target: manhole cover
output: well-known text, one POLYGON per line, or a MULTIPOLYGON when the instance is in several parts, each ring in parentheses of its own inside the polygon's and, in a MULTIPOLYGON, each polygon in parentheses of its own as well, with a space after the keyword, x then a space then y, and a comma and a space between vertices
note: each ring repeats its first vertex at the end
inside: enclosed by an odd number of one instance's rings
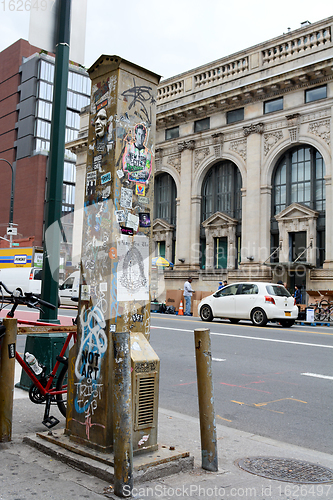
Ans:
POLYGON ((246 457, 235 462, 242 469, 253 474, 270 479, 291 482, 307 484, 312 483, 327 483, 333 481, 333 471, 327 468, 304 461, 269 457, 246 457))

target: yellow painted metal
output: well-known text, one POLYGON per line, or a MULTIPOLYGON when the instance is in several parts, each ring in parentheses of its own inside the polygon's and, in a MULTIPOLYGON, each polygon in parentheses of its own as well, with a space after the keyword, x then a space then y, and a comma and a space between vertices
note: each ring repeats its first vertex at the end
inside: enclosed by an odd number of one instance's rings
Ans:
POLYGON ((3 323, 6 328, 6 333, 2 341, 2 345, 0 353, 0 442, 7 442, 11 441, 12 433, 12 422, 13 402, 14 386, 15 364, 15 354, 17 330, 17 319, 4 319, 3 323))
POLYGON ((197 371, 198 395, 200 422, 202 461, 202 468, 209 471, 218 471, 217 443, 216 430, 214 400, 212 372, 212 365, 210 329, 194 329, 195 339, 196 367, 197 371))
POLYGON ((113 406, 114 410, 113 431, 114 465, 114 489, 117 496, 124 497, 132 495, 133 486, 133 458, 132 435, 132 416, 131 365, 130 332, 113 332, 113 339, 114 364, 113 377, 113 406))

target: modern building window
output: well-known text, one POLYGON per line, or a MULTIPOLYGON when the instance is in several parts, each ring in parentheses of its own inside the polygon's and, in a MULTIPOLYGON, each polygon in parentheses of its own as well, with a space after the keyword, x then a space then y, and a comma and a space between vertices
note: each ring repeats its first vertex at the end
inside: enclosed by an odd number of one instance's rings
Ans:
POLYGON ((37 117, 40 118, 50 121, 51 121, 52 113, 52 103, 39 99, 37 102, 37 117))
POLYGON ((289 205, 295 202, 300 203, 320 212, 325 210, 325 167, 323 157, 315 148, 307 146, 308 147, 296 147, 287 152, 280 160, 275 171, 273 185, 273 203, 274 205, 273 214, 276 215, 289 205))
POLYGON ((167 140, 174 139, 179 137, 179 126, 168 129, 165 130, 165 140, 167 140))
POLYGON ((70 128, 73 128, 79 130, 80 124, 80 117, 78 113, 72 111, 67 109, 66 114, 66 126, 70 128))
POLYGON ((44 60, 41 60, 40 65, 40 71, 39 78, 40 80, 44 80, 53 84, 54 78, 54 73, 55 65, 51 63, 44 60))
POLYGON ((268 101, 267 100, 264 104, 264 113, 266 114, 271 113, 277 111, 283 110, 283 97, 275 99, 268 101))
POLYGON ((90 80, 87 76, 71 71, 69 71, 68 76, 68 89, 71 90, 78 92, 82 94, 90 94, 90 80))
POLYGON ((194 132, 197 133, 206 130, 210 129, 210 118, 208 117, 194 122, 194 132))
POLYGON ((87 106, 90 102, 90 97, 85 95, 80 94, 70 91, 68 91, 67 96, 67 107, 71 109, 73 109, 80 112, 83 107, 87 106))
POLYGON ((45 100, 52 102, 53 98, 53 85, 49 83, 43 82, 45 81, 41 81, 40 80, 39 85, 38 97, 45 100))
POLYGON ((66 128, 65 137, 65 141, 66 143, 69 142, 76 140, 78 136, 78 130, 72 129, 70 129, 66 128))
POLYGON ((43 120, 37 119, 36 122, 36 127, 35 136, 42 139, 50 140, 51 130, 51 123, 43 120))
POLYGON ((176 196, 177 196, 175 183, 172 177, 168 173, 164 173, 155 177, 154 200, 155 205, 154 210, 154 218, 159 218, 164 220, 170 224, 175 225, 176 223, 176 196))
POLYGON ((235 110, 229 111, 227 113, 227 124, 231 124, 236 122, 244 120, 244 108, 240 108, 235 110))
POLYGON ((64 165, 64 174, 63 178, 64 182, 67 182, 75 184, 76 178, 76 168, 74 163, 66 162, 65 160, 64 165))
POLYGON ((241 190, 242 184, 240 172, 234 163, 227 161, 223 161, 212 167, 207 174, 203 182, 202 189, 202 222, 213 214, 218 211, 222 212, 236 219, 241 220, 241 190))
POLYGON ((307 103, 312 102, 318 100, 327 98, 327 86, 325 85, 323 86, 322 86, 311 89, 305 91, 305 102, 307 103))

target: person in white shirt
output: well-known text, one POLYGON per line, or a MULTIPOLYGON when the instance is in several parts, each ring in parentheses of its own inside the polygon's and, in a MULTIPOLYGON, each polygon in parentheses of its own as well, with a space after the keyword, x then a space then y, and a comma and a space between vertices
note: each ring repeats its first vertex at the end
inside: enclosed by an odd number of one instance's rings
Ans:
POLYGON ((190 276, 187 281, 184 284, 184 294, 185 306, 185 310, 184 315, 186 316, 190 316, 191 314, 191 304, 192 294, 196 292, 192 289, 191 282, 192 284, 192 279, 190 276))

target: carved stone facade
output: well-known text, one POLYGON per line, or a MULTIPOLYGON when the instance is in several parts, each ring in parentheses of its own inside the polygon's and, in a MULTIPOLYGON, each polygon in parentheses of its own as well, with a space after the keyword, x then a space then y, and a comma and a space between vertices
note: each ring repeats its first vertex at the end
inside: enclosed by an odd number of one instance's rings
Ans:
MULTIPOLYGON (((177 222, 175 230, 175 253, 171 259, 175 264, 173 271, 165 271, 166 288, 179 289, 190 272, 197 290, 215 290, 218 282, 226 277, 229 281, 248 279, 277 280, 273 264, 269 266, 274 226, 282 249, 278 258, 292 287, 296 278, 290 271, 290 235, 299 232, 306 233, 306 261, 308 266, 301 285, 314 289, 333 288, 333 208, 331 131, 333 102, 333 16, 320 22, 311 24, 240 52, 234 57, 228 57, 161 82, 159 87, 157 104, 157 147, 164 152, 159 157, 159 172, 169 172, 177 187, 177 222), (321 157, 325 166, 325 210, 320 213, 310 203, 290 203, 274 218, 273 209, 275 171, 281 158, 302 147, 309 148, 321 157), (235 165, 241 176, 241 218, 235 218, 232 214, 219 209, 203 220, 202 201, 204 181, 209 172, 223 162, 235 165), (214 267, 214 238, 227 238, 227 267, 221 270, 214 267), (318 266, 318 225, 325 220, 325 261, 318 266), (166 140, 166 130, 178 128, 178 138, 166 140), (209 127, 198 132, 197 122, 209 118, 209 127), (205 264, 199 255, 205 252, 205 264), (314 98, 317 91, 325 94, 314 98), (316 44, 309 43, 315 36, 316 44)), ((314 180, 311 189, 316 189, 314 180)))
MULTIPOLYGON (((333 99, 333 17, 300 28, 222 59, 161 82, 158 88, 157 107, 157 127, 155 156, 156 176, 164 172, 171 176, 176 188, 176 227, 161 219, 156 219, 153 224, 155 242, 165 241, 166 258, 175 264, 174 269, 164 271, 165 289, 180 289, 190 273, 193 277, 193 285, 196 290, 216 290, 218 282, 225 278, 230 281, 257 279, 269 281, 281 279, 270 264, 274 226, 281 248, 278 262, 285 270, 284 278, 291 287, 296 279, 290 270, 290 235, 299 232, 306 232, 306 260, 308 266, 304 275, 300 279, 304 287, 315 289, 333 289, 333 222, 332 145, 331 139, 333 99), (281 159, 291 154, 298 148, 310 148, 323 160, 324 170, 325 205, 320 214, 312 203, 290 202, 275 217, 273 210, 275 172, 281 159), (241 178, 241 211, 237 217, 218 207, 210 216, 203 217, 203 185, 211 170, 224 163, 234 165, 241 178), (215 269, 213 256, 214 238, 227 238, 227 268, 215 269), (318 224, 324 224, 325 233, 320 236, 324 261, 318 265, 318 224), (166 131, 171 129, 178 132, 166 141, 166 131), (208 127, 196 127, 204 120, 208 127), (204 250, 206 259, 204 266, 201 255, 204 250)), ((316 191, 316 183, 312 181, 312 190, 316 191)))
POLYGON ((306 232, 306 247, 304 250, 305 261, 314 267, 316 266, 316 259, 317 237, 316 223, 318 216, 318 212, 314 211, 303 205, 297 203, 293 203, 274 217, 278 221, 279 229, 280 257, 280 262, 286 262, 290 261, 290 255, 289 237, 290 233, 302 232, 306 232))

